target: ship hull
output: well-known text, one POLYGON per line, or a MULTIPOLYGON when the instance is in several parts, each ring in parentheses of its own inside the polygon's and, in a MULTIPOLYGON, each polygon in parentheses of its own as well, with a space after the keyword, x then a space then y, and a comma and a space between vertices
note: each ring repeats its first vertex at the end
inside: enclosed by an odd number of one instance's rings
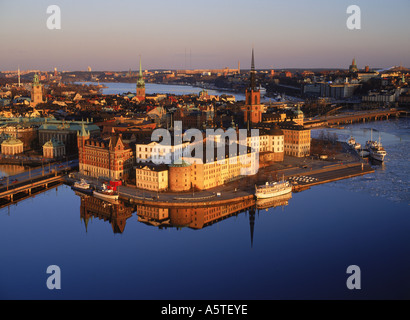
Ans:
POLYGON ((117 195, 108 195, 101 193, 97 191, 93 191, 93 194, 95 197, 103 200, 114 201, 118 200, 119 196, 117 195))
POLYGON ((72 186, 71 188, 72 190, 80 192, 86 194, 91 195, 93 194, 93 190, 89 188, 88 189, 72 186))
POLYGON ((292 186, 291 186, 284 188, 284 189, 273 192, 267 193, 255 192, 255 195, 257 199, 265 199, 280 196, 292 192, 292 186))

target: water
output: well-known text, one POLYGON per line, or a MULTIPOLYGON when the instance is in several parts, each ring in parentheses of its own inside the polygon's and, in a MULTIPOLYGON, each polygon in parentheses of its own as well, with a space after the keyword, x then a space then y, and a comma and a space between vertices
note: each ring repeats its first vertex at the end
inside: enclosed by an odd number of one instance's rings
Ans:
MULTIPOLYGON (((371 139, 376 140, 380 138, 381 142, 387 153, 383 165, 372 165, 375 170, 375 174, 368 176, 362 176, 336 183, 339 186, 355 191, 366 192, 375 197, 382 197, 397 202, 404 202, 410 205, 410 195, 408 191, 410 188, 410 167, 408 163, 409 146, 410 138, 410 119, 404 118, 398 120, 394 119, 386 121, 373 122, 349 125, 341 129, 320 129, 312 130, 312 137, 318 137, 321 130, 328 132, 338 134, 338 140, 346 142, 352 135, 363 147, 367 140, 371 139)), ((335 183, 328 185, 331 186, 335 185, 335 183)))
MULTIPOLYGON (((198 93, 204 89, 192 86, 184 85, 171 85, 163 84, 145 83, 146 94, 164 94, 171 93, 176 95, 195 94, 200 94, 198 93)), ((102 94, 121 94, 129 92, 135 93, 136 89, 136 83, 99 83, 107 87, 102 89, 102 94)), ((245 96, 244 94, 222 91, 207 89, 209 95, 215 95, 219 95, 218 96, 223 94, 228 95, 234 95, 237 101, 245 100, 245 96)), ((97 82, 85 82, 85 84, 90 84, 97 85, 97 82)))
MULTIPOLYGON (((395 183, 386 182, 387 172, 396 172, 395 180, 408 181, 408 156, 408 120, 366 124, 382 132, 382 140, 390 156, 383 169, 367 176, 317 186, 299 193, 294 193, 287 206, 257 211, 254 216, 253 245, 251 239, 252 216, 248 210, 197 229, 171 224, 177 220, 182 222, 185 213, 177 213, 161 221, 162 228, 142 222, 139 216, 146 208, 134 208, 122 203, 117 212, 112 208, 85 201, 65 185, 0 210, 1 263, 0 268, 0 298, 5 299, 406 299, 410 298, 410 221, 407 189, 395 197, 372 191, 387 183, 385 190, 395 183), (49 290, 46 286, 47 277, 46 270, 49 265, 58 265, 61 269, 61 290, 49 290), (349 290, 346 286, 348 265, 358 265, 361 270, 361 290, 349 290)), ((336 132, 348 135, 364 129, 361 124, 336 132)))

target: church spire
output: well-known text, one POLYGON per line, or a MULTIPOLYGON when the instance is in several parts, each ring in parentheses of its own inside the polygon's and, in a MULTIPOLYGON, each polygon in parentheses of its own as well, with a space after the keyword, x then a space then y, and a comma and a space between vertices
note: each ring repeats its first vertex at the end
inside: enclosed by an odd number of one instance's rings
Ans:
POLYGON ((250 81, 250 89, 254 91, 257 91, 256 84, 256 75, 254 59, 254 50, 252 47, 252 55, 251 64, 250 81))
POLYGON ((139 68, 139 77, 142 77, 142 66, 141 61, 141 57, 140 55, 139 68))
MULTIPOLYGON (((139 68, 139 76, 137 82, 137 88, 145 88, 145 82, 143 78, 142 66, 141 61, 141 57, 140 55, 139 68)), ((145 96, 145 93, 144 94, 145 96)))

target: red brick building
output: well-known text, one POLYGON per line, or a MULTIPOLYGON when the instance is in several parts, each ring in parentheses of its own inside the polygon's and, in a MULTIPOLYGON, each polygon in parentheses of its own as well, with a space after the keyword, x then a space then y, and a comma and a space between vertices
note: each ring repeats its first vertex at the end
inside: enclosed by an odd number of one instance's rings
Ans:
POLYGON ((83 127, 82 131, 78 133, 77 137, 79 153, 79 173, 96 178, 107 178, 111 180, 120 180, 127 176, 131 172, 133 164, 133 152, 131 147, 122 140, 121 134, 111 136, 104 138, 90 138, 90 134, 83 127))
POLYGON ((244 117, 244 123, 256 124, 262 122, 262 107, 260 103, 260 91, 256 84, 256 73, 254 63, 254 53, 252 49, 252 57, 250 77, 250 84, 246 91, 246 97, 245 106, 243 107, 244 117))

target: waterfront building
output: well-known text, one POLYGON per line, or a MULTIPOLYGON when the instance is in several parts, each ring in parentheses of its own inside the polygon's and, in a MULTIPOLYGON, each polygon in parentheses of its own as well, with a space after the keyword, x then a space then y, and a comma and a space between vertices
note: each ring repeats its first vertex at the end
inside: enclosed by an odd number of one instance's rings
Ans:
POLYGON ((64 143, 55 139, 56 138, 53 138, 47 142, 43 145, 43 157, 46 158, 51 158, 51 159, 64 157, 66 155, 64 143))
POLYGON ((330 97, 336 99, 344 99, 349 98, 353 96, 356 89, 362 85, 358 83, 350 83, 344 82, 346 83, 328 83, 322 84, 321 92, 321 96, 324 97, 330 97))
MULTIPOLYGON (((278 162, 282 162, 284 159, 284 144, 285 146, 284 137, 284 132, 280 129, 278 125, 276 125, 270 129, 260 130, 259 139, 259 163, 278 162)), ((250 137, 248 137, 248 146, 254 147, 250 141, 249 142, 250 137)))
POLYGON ((13 137, 11 137, 6 140, 4 140, 1 144, 1 153, 4 155, 13 155, 21 153, 23 153, 23 142, 20 140, 13 137))
POLYGON ((43 90, 43 86, 40 84, 38 74, 37 76, 37 72, 34 76, 31 91, 31 101, 30 105, 33 107, 40 103, 44 103, 43 96, 44 92, 43 90))
POLYGON ((194 186, 192 185, 191 178, 195 180, 201 180, 204 178, 201 176, 196 177, 196 172, 194 173, 194 177, 191 177, 192 173, 191 168, 191 163, 187 162, 182 159, 180 159, 169 165, 169 190, 176 192, 183 192, 190 191, 194 186))
POLYGON ((244 123, 249 124, 256 124, 262 122, 262 112, 263 108, 260 102, 260 91, 256 83, 256 74, 254 62, 254 51, 252 48, 252 56, 250 77, 250 81, 249 86, 246 90, 245 104, 243 108, 244 118, 244 123))
POLYGON ((132 148, 127 144, 122 141, 121 134, 111 136, 103 138, 102 137, 94 138, 90 137, 90 132, 85 129, 85 125, 83 123, 81 131, 78 132, 77 138, 79 157, 79 171, 81 174, 96 178, 104 178, 112 180, 117 180, 126 178, 131 172, 133 164, 133 155, 132 148))
POLYGON ((136 87, 136 94, 135 98, 140 102, 145 100, 145 82, 143 76, 141 63, 141 59, 140 57, 139 68, 139 74, 136 87))
POLYGON ((206 144, 205 142, 202 158, 196 157, 184 157, 178 162, 173 163, 170 167, 169 176, 170 191, 185 191, 193 189, 202 190, 217 187, 229 182, 234 181, 248 175, 252 175, 256 174, 259 168, 259 151, 247 146, 242 146, 237 143, 227 144, 223 147, 218 147, 214 148, 214 152, 206 152, 206 144))
POLYGON ((320 82, 316 82, 316 83, 304 85, 304 93, 307 95, 321 97, 328 97, 336 99, 344 99, 349 98, 353 96, 356 89, 362 85, 359 83, 352 83, 346 82, 340 83, 320 82))
POLYGON ((286 121, 279 124, 279 128, 280 127, 284 134, 284 151, 286 155, 297 157, 304 157, 310 155, 311 137, 311 130, 306 128, 302 125, 299 125, 293 121, 286 121))
POLYGON ((136 184, 136 188, 143 189, 153 191, 164 191, 168 190, 168 166, 164 164, 162 165, 157 165, 150 163, 146 164, 138 164, 135 166, 136 184))

